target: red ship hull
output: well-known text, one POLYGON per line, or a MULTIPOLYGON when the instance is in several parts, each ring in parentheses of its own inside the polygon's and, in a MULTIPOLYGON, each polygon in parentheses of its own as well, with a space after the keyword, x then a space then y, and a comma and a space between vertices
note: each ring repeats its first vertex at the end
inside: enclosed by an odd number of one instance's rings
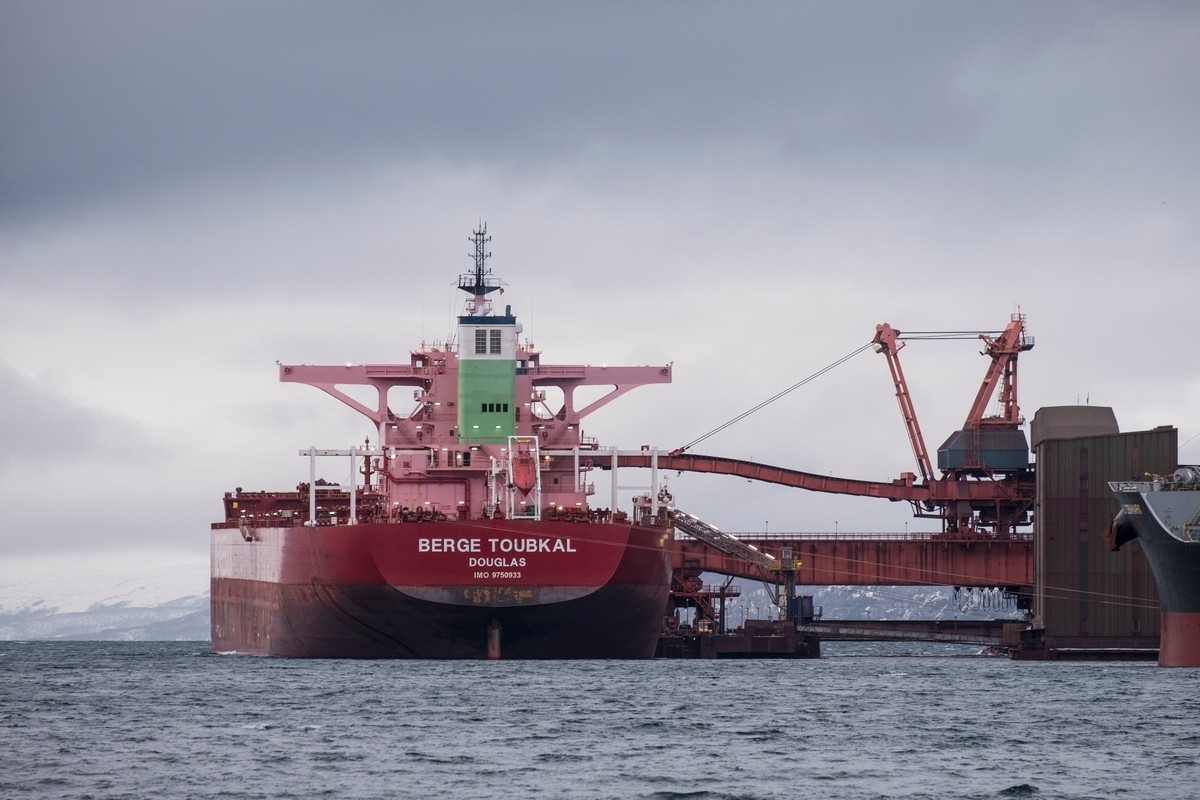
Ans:
POLYGON ((669 594, 669 529, 656 526, 556 521, 495 520, 464 522, 423 522, 268 528, 214 527, 212 534, 212 634, 214 651, 267 655, 324 658, 651 658, 669 594))

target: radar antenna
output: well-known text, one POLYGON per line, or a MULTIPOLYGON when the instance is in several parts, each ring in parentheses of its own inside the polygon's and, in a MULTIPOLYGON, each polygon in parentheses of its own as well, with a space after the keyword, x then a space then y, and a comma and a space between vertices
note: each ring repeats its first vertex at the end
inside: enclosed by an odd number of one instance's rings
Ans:
POLYGON ((488 233, 486 223, 481 223, 479 229, 473 231, 473 236, 469 239, 475 246, 474 254, 470 254, 473 258, 475 263, 474 270, 461 276, 459 282, 459 288, 475 297, 480 298, 500 288, 499 280, 491 276, 491 270, 486 267, 486 262, 493 254, 485 248, 492 238, 488 233))

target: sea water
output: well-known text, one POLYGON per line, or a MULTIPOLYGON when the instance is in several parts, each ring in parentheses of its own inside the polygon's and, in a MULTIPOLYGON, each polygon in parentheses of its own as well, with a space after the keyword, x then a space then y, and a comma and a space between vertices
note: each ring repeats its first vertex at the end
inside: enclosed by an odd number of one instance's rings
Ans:
POLYGON ((308 661, 211 654, 206 643, 0 642, 0 797, 9 798, 1007 798, 1195 798, 1200 790, 1200 669, 1161 669, 1150 663, 1033 663, 973 655, 959 648, 902 649, 828 644, 819 660, 763 661, 522 662, 308 661))

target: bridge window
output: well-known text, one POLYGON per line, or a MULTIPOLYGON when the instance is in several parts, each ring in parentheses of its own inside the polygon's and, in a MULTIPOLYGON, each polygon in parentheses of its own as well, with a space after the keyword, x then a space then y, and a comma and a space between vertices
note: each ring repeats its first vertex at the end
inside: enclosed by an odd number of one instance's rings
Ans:
POLYGON ((501 331, 498 329, 494 329, 490 331, 490 353, 499 355, 501 352, 501 331))
POLYGON ((482 329, 476 329, 475 334, 475 354, 487 354, 487 331, 482 329))

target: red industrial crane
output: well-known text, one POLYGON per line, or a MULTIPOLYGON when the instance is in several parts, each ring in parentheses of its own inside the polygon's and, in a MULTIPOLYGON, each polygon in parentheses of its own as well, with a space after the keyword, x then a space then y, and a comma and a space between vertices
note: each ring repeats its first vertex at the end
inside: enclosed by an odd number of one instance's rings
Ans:
POLYGON ((1017 357, 1019 353, 1032 349, 1034 345, 1033 337, 1026 337, 1024 327, 1024 314, 1014 314, 1009 324, 997 339, 983 333, 979 336, 985 343, 984 353, 992 358, 992 363, 967 418, 967 425, 1017 426, 1023 423, 1017 401, 1017 357), (996 417, 984 418, 983 413, 998 384, 1001 388, 1000 402, 1003 408, 1002 414, 996 417))
POLYGON ((922 436, 898 356, 899 350, 906 345, 900 340, 901 334, 885 322, 876 326, 876 333, 873 343, 877 345, 877 351, 885 355, 892 376, 897 398, 915 456, 920 474, 926 484, 932 480, 933 476, 927 449, 922 436))
POLYGON ((887 358, 901 410, 922 477, 928 482, 933 478, 929 458, 899 361, 899 350, 905 345, 903 340, 978 338, 985 343, 981 354, 991 357, 991 362, 962 429, 954 433, 938 450, 938 467, 950 476, 967 474, 982 478, 1029 469, 1027 440, 1019 429, 1023 422, 1017 400, 1017 360, 1019 353, 1032 349, 1034 342, 1024 331, 1024 315, 1015 313, 1005 329, 996 336, 991 332, 912 332, 905 334, 884 323, 877 326, 873 345, 887 358), (994 416, 984 416, 998 386, 1000 391, 1001 414, 994 416))
MULTIPOLYGON (((1033 347, 1033 338, 1025 336, 1024 315, 1015 314, 1003 332, 917 332, 904 334, 885 323, 877 326, 874 341, 835 363, 831 368, 872 345, 887 358, 900 408, 921 476, 920 483, 911 471, 888 483, 831 477, 748 461, 687 453, 689 445, 665 455, 646 453, 619 455, 617 465, 725 474, 816 491, 861 496, 872 496, 911 503, 915 516, 941 518, 944 533, 965 536, 1009 537, 1017 527, 1027 525, 1035 494, 1034 476, 1017 400, 1017 355, 1033 347), (935 478, 898 356, 905 340, 979 338, 991 362, 962 429, 953 433, 936 452, 941 478, 935 478), (998 416, 983 416, 998 386, 1002 411, 998 416)), ((606 459, 597 459, 595 466, 607 469, 606 459)), ((763 403, 734 420, 761 408, 763 403)))

